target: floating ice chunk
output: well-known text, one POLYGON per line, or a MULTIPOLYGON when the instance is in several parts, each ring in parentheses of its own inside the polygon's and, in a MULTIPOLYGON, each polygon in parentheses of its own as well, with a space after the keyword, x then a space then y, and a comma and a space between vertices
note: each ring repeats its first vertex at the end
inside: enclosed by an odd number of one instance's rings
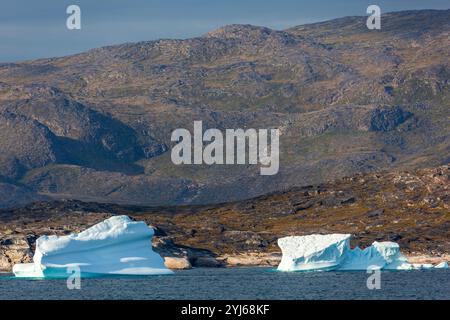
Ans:
POLYGON ((398 244, 394 242, 374 242, 369 248, 374 248, 379 254, 385 262, 383 269, 388 270, 411 270, 411 265, 408 261, 406 257, 400 252, 400 248, 398 244))
POLYGON ((449 268, 448 263, 444 261, 445 262, 442 262, 438 264, 435 266, 434 267, 434 268, 443 269, 447 269, 449 268))
POLYGON ((405 257, 400 252, 399 244, 392 242, 375 242, 371 245, 363 250, 358 247, 352 250, 349 247, 348 253, 343 262, 339 267, 339 270, 357 270, 380 269, 408 269, 410 266, 405 257))
MULTIPOLYGON (((300 271, 313 270, 317 271, 324 270, 371 270, 375 269, 392 270, 399 270, 430 269, 434 266, 430 264, 411 264, 401 252, 398 244, 393 242, 375 242, 370 246, 363 250, 358 247, 354 249, 350 248, 350 234, 331 234, 329 235, 316 235, 285 237, 278 240, 278 244, 282 251, 282 259, 278 267, 279 271, 300 271)), ((440 268, 445 268, 445 264, 440 264, 440 268)))
POLYGON ((363 250, 357 247, 353 250, 348 248, 346 257, 343 262, 339 267, 340 270, 354 270, 381 269, 385 267, 386 261, 381 253, 374 246, 370 246, 363 250))
POLYGON ((334 234, 330 235, 318 235, 302 236, 286 237, 278 240, 278 244, 282 251, 282 259, 278 267, 279 271, 293 271, 300 270, 304 271, 311 270, 332 270, 338 267, 342 262, 346 256, 349 249, 350 234, 334 234))
POLYGON ((132 221, 128 216, 114 216, 78 234, 72 234, 68 236, 43 236, 37 239, 35 252, 32 264, 18 264, 13 267, 14 274, 18 277, 69 277, 67 271, 69 267, 79 267, 82 275, 112 275, 116 274, 127 275, 143 275, 168 274, 173 273, 165 267, 163 259, 151 249, 151 241, 154 231, 143 222, 132 221))
POLYGON ((434 268, 435 267, 431 264, 425 264, 415 263, 413 264, 412 265, 412 269, 417 270, 425 270, 434 268))
POLYGON ((33 263, 26 263, 24 264, 15 264, 13 267, 13 273, 14 273, 16 277, 44 277, 43 272, 41 267, 40 266, 33 263))

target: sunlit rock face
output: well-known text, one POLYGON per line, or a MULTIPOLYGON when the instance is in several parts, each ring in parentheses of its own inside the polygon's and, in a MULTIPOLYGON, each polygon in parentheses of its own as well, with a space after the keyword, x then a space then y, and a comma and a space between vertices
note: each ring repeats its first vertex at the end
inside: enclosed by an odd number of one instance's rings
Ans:
POLYGON ((370 246, 364 249, 357 247, 351 250, 350 243, 351 234, 340 234, 320 235, 314 234, 306 236, 294 236, 282 238, 278 240, 278 244, 282 251, 283 256, 278 268, 279 271, 332 271, 382 269, 385 270, 407 270, 420 269, 445 268, 449 266, 445 264, 440 264, 436 266, 425 264, 411 264, 401 252, 398 244, 393 242, 375 242, 370 246))
POLYGON ((14 274, 18 277, 68 277, 73 267, 79 267, 82 276, 109 275, 143 275, 168 274, 173 273, 165 267, 163 259, 152 250, 151 241, 154 231, 143 222, 132 221, 128 216, 114 216, 78 234, 73 234, 66 236, 43 236, 37 239, 33 263, 23 264, 16 264, 13 268, 14 274))

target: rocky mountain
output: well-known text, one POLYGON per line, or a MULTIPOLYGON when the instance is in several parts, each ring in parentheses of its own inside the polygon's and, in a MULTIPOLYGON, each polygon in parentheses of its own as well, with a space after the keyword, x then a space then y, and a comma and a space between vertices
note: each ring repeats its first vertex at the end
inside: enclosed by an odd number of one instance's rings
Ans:
POLYGON ((450 121, 448 114, 450 103, 450 10, 423 10, 383 14, 382 30, 367 30, 364 17, 349 17, 282 30, 246 25, 229 25, 197 38, 182 40, 158 40, 105 47, 66 57, 0 64, 0 206, 23 204, 24 199, 72 199, 129 204, 152 205, 217 203, 253 197, 269 192, 323 182, 363 172, 436 166, 450 162, 450 121), (175 166, 170 160, 170 133, 177 128, 192 129, 194 120, 202 120, 207 128, 278 128, 283 132, 280 141, 280 172, 275 176, 261 177, 257 166, 175 166), (27 194, 22 199, 9 194, 12 189, 14 194, 27 194))

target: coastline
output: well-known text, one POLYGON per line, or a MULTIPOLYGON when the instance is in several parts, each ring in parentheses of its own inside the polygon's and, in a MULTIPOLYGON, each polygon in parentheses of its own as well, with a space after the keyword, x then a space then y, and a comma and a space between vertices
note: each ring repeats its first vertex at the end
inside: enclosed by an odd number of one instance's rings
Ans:
MULTIPOLYGON (((235 250, 232 253, 219 250, 213 252, 209 250, 180 245, 174 242, 172 238, 166 236, 160 229, 156 228, 156 234, 153 238, 152 243, 152 249, 163 258, 165 266, 172 270, 185 270, 195 268, 224 268, 247 267, 277 267, 281 261, 282 255, 281 250, 276 250, 264 251, 264 247, 260 250, 235 250)), ((32 262, 35 248, 34 243, 38 237, 21 234, 11 234, 5 237, 0 234, 0 271, 11 273, 14 265, 20 263, 28 263, 32 262)), ((450 263, 450 253, 439 253, 409 252, 400 248, 409 263, 416 264, 431 264, 436 265, 442 262, 450 263)))
MULTIPOLYGON (((173 270, 190 269, 193 267, 222 267, 226 268, 247 267, 277 267, 281 260, 282 255, 281 252, 271 252, 267 253, 261 252, 245 252, 237 254, 227 254, 221 255, 215 258, 219 263, 215 265, 210 263, 206 264, 192 264, 187 257, 185 264, 178 263, 177 265, 170 262, 165 264, 168 268, 173 270)), ((415 264, 433 264, 435 265, 444 262, 450 263, 450 254, 432 255, 418 253, 416 254, 405 254, 409 262, 415 264)), ((176 258, 180 260, 185 258, 176 258)))
MULTIPOLYGON (((244 253, 233 255, 226 254, 216 258, 219 263, 207 263, 192 265, 188 259, 172 257, 165 257, 165 263, 168 268, 172 270, 187 270, 195 268, 247 268, 245 267, 267 268, 271 267, 276 268, 281 260, 281 253, 261 253, 252 252, 248 253, 244 253)), ((405 255, 410 263, 419 264, 433 264, 435 265, 444 262, 450 263, 450 254, 444 254, 440 256, 435 256, 423 254, 417 254, 415 255, 405 255)), ((0 274, 12 274, 12 269, 10 270, 0 270, 0 274)))
POLYGON ((302 236, 312 234, 352 234, 351 247, 367 247, 376 242, 391 241, 399 244, 401 252, 413 263, 438 263, 450 260, 450 244, 448 240, 449 206, 448 199, 449 173, 450 166, 446 166, 409 172, 388 173, 384 172, 364 174, 319 185, 302 187, 237 202, 197 206, 152 207, 130 206, 69 200, 35 202, 23 207, 0 210, 0 270, 9 271, 15 263, 28 263, 32 261, 36 239, 43 235, 62 236, 83 231, 90 227, 115 215, 126 215, 135 220, 142 221, 155 230, 152 244, 155 251, 168 261, 169 268, 182 269, 198 267, 277 266, 281 259, 281 251, 277 244, 277 239, 288 236, 302 236))

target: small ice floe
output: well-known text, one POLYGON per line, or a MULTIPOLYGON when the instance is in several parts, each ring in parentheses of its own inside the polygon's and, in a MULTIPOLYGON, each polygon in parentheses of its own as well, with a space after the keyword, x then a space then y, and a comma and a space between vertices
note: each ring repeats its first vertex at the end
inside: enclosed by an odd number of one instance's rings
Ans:
POLYGON ((448 269, 449 267, 447 262, 442 262, 440 263, 435 266, 434 267, 434 268, 439 269, 448 269))

